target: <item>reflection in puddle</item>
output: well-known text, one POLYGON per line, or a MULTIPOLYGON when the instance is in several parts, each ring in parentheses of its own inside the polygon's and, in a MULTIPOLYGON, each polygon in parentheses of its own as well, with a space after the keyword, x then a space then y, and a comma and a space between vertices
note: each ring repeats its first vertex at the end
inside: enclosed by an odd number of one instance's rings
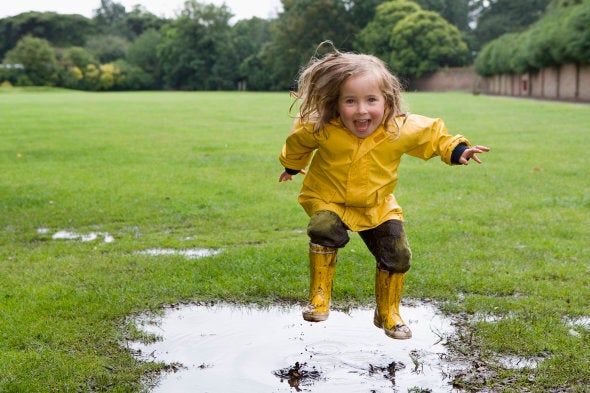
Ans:
POLYGON ((189 305, 167 311, 161 319, 145 316, 134 321, 143 330, 163 339, 151 344, 128 343, 129 348, 145 360, 161 361, 168 364, 179 363, 186 367, 173 374, 165 374, 152 392, 228 392, 233 391, 282 392, 303 391, 328 392, 430 392, 453 392, 444 361, 446 350, 442 344, 443 338, 452 333, 451 322, 439 315, 434 305, 424 304, 413 307, 401 307, 402 313, 413 332, 413 338, 409 340, 392 340, 373 325, 373 309, 355 309, 348 313, 332 311, 327 322, 311 323, 302 320, 299 307, 242 307, 225 304, 212 306, 189 305))

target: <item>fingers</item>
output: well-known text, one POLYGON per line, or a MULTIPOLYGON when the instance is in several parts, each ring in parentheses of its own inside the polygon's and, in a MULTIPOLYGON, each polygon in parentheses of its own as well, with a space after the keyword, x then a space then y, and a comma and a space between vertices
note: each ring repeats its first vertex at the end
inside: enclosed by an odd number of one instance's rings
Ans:
MULTIPOLYGON (((480 153, 489 152, 490 150, 489 148, 485 146, 475 145, 469 149, 470 151, 466 161, 470 158, 474 158, 472 159, 479 164, 483 162, 477 157, 476 153, 480 153)), ((465 161, 464 165, 468 165, 467 161, 466 163, 465 161)))
POLYGON ((292 180, 292 176, 285 172, 284 172, 280 175, 279 180, 279 182, 282 182, 292 180))
POLYGON ((485 146, 476 145, 472 147, 469 149, 476 150, 475 152, 478 153, 489 152, 490 150, 489 148, 485 146))

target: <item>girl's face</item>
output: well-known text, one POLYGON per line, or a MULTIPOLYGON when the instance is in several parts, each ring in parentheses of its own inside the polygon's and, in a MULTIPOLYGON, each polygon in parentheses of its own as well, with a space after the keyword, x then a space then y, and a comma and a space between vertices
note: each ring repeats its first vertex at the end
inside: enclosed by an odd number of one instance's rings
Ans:
POLYGON ((372 134, 383 122, 385 107, 385 98, 377 82, 377 78, 373 75, 369 73, 354 75, 350 77, 342 84, 338 101, 338 111, 345 126, 355 135, 360 138, 365 138, 372 134))

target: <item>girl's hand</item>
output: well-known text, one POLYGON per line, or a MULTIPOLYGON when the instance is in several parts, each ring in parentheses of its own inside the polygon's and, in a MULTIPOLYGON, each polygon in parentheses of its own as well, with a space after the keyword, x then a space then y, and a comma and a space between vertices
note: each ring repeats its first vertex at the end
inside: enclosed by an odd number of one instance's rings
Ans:
POLYGON ((460 163, 464 165, 468 165, 469 158, 473 158, 474 161, 480 164, 481 164, 481 160, 475 155, 479 153, 489 152, 490 150, 488 147, 476 145, 474 146, 469 148, 464 151, 459 160, 460 163))
MULTIPOLYGON (((292 180, 293 175, 290 174, 285 171, 283 171, 280 176, 279 178, 279 182, 290 181, 292 180)), ((306 171, 301 169, 299 173, 304 174, 306 174, 306 171)))

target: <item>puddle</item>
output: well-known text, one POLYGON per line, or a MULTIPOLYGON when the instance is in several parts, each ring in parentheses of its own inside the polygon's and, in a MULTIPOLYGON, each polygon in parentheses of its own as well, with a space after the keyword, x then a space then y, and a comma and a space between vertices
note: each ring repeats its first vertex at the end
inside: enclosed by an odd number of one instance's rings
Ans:
MULTIPOLYGON (((104 232, 92 232, 84 234, 62 230, 54 233, 51 237, 54 240, 79 240, 85 242, 93 241, 102 238, 105 243, 112 243, 116 239, 108 233, 104 232)), ((49 234, 49 229, 45 228, 38 228, 37 231, 38 234, 49 234)))
POLYGON ((585 316, 581 317, 571 318, 565 319, 565 321, 566 325, 572 327, 578 327, 584 329, 590 329, 590 316, 585 316))
POLYGON ((500 357, 497 357, 497 361, 506 369, 524 369, 526 368, 531 369, 535 369, 542 362, 547 358, 543 357, 539 357, 527 358, 516 356, 504 356, 500 357))
POLYGON ((162 339, 148 344, 133 342, 126 344, 139 359, 183 366, 174 368, 175 373, 164 373, 152 392, 216 392, 237 391, 282 392, 304 391, 311 392, 457 392, 449 383, 444 338, 453 332, 451 321, 441 316, 435 307, 429 304, 401 307, 401 312, 414 334, 411 340, 392 340, 373 325, 373 309, 355 309, 348 312, 331 311, 329 320, 319 323, 309 323, 302 319, 299 307, 264 307, 218 304, 214 306, 188 305, 166 310, 164 316, 155 318, 145 315, 134 320, 137 326, 146 333, 158 336, 162 339))
POLYGON ((185 257, 189 259, 193 259, 211 256, 218 254, 221 250, 207 249, 186 249, 182 250, 172 249, 161 249, 158 248, 154 249, 149 249, 144 251, 136 252, 139 254, 154 256, 180 255, 185 257))
POLYGON ((579 330, 586 330, 590 329, 590 317, 586 316, 582 316, 584 317, 568 318, 564 320, 566 326, 570 327, 569 334, 573 336, 578 338, 583 337, 579 330))
MULTIPOLYGON (((181 249, 155 248, 136 252, 136 254, 155 256, 181 255, 188 259, 194 259, 212 256, 219 254, 221 250, 202 248, 204 249, 181 249)), ((60 230, 51 235, 51 240, 75 240, 84 242, 88 242, 102 239, 106 243, 111 243, 115 241, 115 238, 107 232, 100 232, 78 233, 64 230, 60 230)), ((38 228, 37 233, 41 235, 48 235, 52 232, 47 228, 38 228)), ((184 240, 188 240, 191 238, 187 238, 184 240)))

